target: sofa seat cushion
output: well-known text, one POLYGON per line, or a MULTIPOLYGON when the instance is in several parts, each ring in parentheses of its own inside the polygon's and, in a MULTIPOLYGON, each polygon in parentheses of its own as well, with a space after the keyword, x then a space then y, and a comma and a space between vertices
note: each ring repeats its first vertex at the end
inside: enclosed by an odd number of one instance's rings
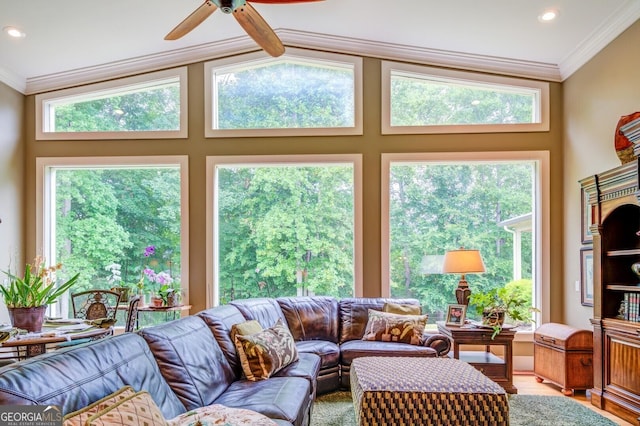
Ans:
POLYGON ((308 419, 308 413, 312 402, 309 383, 306 379, 297 377, 273 377, 267 380, 255 382, 244 380, 237 381, 230 385, 227 389, 214 403, 231 407, 245 408, 262 414, 272 419, 284 420, 295 425, 303 425, 308 419))
POLYGON ((235 379, 235 375, 206 323, 199 316, 191 316, 159 325, 142 329, 138 333, 143 336, 154 355, 161 372, 172 389, 188 410, 212 404, 217 397, 222 394, 235 379))
POLYGON ((299 353, 299 357, 298 360, 288 365, 272 376, 275 377, 301 377, 307 379, 311 386, 311 391, 315 396, 317 378, 319 373, 321 364, 320 357, 315 354, 309 353, 299 353))
POLYGON ((366 356, 392 356, 415 357, 436 357, 437 353, 433 348, 408 344, 372 341, 353 340, 346 342, 341 345, 341 366, 349 366, 354 358, 366 356))
POLYGON ((340 348, 336 343, 320 340, 311 340, 307 341, 298 341, 296 344, 299 354, 304 353, 313 353, 319 356, 321 361, 320 369, 322 370, 335 367, 339 365, 340 355, 340 348))

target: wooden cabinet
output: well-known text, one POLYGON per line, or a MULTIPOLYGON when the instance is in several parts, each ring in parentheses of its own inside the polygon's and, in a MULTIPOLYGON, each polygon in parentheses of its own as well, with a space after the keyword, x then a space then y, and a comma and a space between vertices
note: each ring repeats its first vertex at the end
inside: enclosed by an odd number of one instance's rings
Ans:
POLYGON ((534 373, 538 382, 542 382, 545 379, 561 387, 562 394, 571 395, 575 389, 585 390, 593 387, 593 332, 589 330, 581 330, 562 324, 548 323, 539 327, 534 333, 534 373))
MULTIPOLYGON (((594 328, 594 386, 591 392, 591 401, 593 405, 611 412, 634 424, 639 424, 640 408, 640 322, 629 320, 621 306, 626 294, 640 296, 639 278, 632 270, 632 265, 640 261, 640 194, 638 186, 640 163, 638 159, 619 167, 585 179, 580 182, 589 196, 589 207, 593 214, 590 230, 593 236, 594 267, 593 274, 594 296, 594 316, 591 321, 594 328)), ((627 310, 634 307, 626 306, 627 310)))

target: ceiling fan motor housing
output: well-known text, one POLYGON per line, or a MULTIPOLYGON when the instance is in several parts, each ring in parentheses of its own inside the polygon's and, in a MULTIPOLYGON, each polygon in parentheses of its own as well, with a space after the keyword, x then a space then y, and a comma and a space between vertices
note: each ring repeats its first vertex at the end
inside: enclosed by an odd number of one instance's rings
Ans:
POLYGON ((243 0, 216 0, 213 2, 217 3, 217 5, 223 13, 230 14, 237 8, 245 5, 247 1, 243 0))

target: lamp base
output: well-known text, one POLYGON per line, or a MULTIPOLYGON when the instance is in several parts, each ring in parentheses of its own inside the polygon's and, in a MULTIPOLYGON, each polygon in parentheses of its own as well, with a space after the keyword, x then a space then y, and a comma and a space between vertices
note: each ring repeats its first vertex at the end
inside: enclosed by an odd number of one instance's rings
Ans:
POLYGON ((458 286, 455 290, 455 294, 458 304, 464 305, 468 305, 471 291, 466 280, 464 280, 464 274, 459 282, 458 286))

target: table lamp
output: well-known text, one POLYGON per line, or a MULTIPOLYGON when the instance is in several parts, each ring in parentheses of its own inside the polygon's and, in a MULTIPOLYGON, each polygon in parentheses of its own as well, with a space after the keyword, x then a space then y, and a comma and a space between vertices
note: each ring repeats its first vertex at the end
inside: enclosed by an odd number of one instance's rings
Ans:
POLYGON ((468 302, 471 291, 465 278, 465 274, 470 273, 480 273, 485 272, 485 267, 482 259, 479 250, 467 249, 461 248, 456 250, 451 250, 445 253, 443 268, 443 273, 456 273, 461 274, 461 278, 455 291, 455 293, 458 304, 468 305, 468 302))

